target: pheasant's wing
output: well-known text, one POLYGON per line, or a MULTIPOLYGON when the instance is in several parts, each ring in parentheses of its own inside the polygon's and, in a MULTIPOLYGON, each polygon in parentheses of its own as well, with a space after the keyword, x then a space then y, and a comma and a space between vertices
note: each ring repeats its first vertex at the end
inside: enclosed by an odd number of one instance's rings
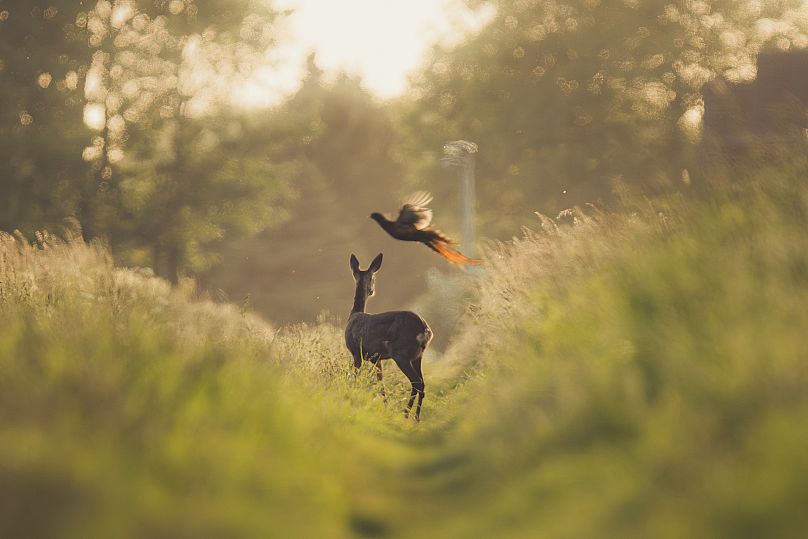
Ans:
POLYGON ((410 195, 403 201, 403 205, 396 220, 398 223, 413 226, 416 230, 421 230, 429 226, 432 220, 433 212, 426 206, 431 202, 432 198, 431 194, 425 191, 419 191, 410 195))
POLYGON ((402 202, 402 204, 407 205, 412 205, 418 207, 425 207, 430 204, 434 197, 427 191, 417 191, 407 196, 402 202))
POLYGON ((427 208, 420 208, 409 205, 404 205, 401 209, 398 217, 396 221, 401 224, 413 226, 416 230, 421 230, 429 226, 432 220, 432 210, 427 208))

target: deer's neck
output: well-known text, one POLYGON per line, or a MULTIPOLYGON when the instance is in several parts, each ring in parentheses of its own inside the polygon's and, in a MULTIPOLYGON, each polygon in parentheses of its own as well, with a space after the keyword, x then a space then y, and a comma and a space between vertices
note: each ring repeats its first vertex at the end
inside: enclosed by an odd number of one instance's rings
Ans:
POLYGON ((353 306, 350 314, 359 313, 364 313, 367 299, 367 297, 364 291, 360 286, 357 286, 355 294, 353 306))

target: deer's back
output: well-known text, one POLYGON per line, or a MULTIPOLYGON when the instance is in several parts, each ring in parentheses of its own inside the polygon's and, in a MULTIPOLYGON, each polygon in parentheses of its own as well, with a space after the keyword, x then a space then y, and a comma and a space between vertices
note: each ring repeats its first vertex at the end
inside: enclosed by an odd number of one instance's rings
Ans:
POLYGON ((389 358, 398 353, 407 355, 421 352, 427 347, 432 337, 432 331, 427 322, 414 312, 408 311, 391 311, 377 314, 357 313, 352 314, 349 318, 345 333, 346 345, 353 354, 357 354, 361 351, 365 358, 379 355, 379 359, 389 358))

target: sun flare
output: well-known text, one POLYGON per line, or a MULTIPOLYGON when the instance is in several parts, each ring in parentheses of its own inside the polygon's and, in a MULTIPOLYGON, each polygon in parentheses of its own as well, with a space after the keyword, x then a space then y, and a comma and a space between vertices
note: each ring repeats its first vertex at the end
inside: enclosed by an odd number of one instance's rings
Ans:
POLYGON ((329 73, 344 71, 361 77, 367 89, 384 99, 403 94, 407 88, 409 75, 422 64, 429 50, 435 43, 450 44, 458 41, 467 33, 480 28, 490 18, 493 10, 472 11, 455 0, 414 0, 404 1, 344 0, 340 2, 325 0, 280 0, 279 7, 293 11, 282 27, 287 36, 276 55, 296 65, 298 69, 281 68, 275 83, 288 88, 299 80, 303 66, 303 59, 311 52, 315 53, 317 66, 329 73))

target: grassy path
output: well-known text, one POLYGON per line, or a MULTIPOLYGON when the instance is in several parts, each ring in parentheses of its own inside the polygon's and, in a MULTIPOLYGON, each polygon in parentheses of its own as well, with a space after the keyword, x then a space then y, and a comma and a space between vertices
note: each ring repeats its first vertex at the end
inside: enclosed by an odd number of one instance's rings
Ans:
POLYGON ((466 319, 441 360, 425 364, 427 394, 421 424, 405 421, 400 409, 410 390, 393 367, 386 370, 389 405, 383 406, 372 370, 353 371, 338 328, 327 324, 276 329, 231 306, 214 304, 142 273, 116 268, 103 247, 43 237, 34 245, 0 235, 0 536, 40 538, 285 537, 659 537, 804 537, 808 522, 803 503, 808 499, 808 373, 804 342, 808 319, 808 197, 801 168, 777 183, 769 177, 743 192, 674 213, 581 217, 577 226, 559 229, 551 220, 543 231, 491 250, 466 319))

